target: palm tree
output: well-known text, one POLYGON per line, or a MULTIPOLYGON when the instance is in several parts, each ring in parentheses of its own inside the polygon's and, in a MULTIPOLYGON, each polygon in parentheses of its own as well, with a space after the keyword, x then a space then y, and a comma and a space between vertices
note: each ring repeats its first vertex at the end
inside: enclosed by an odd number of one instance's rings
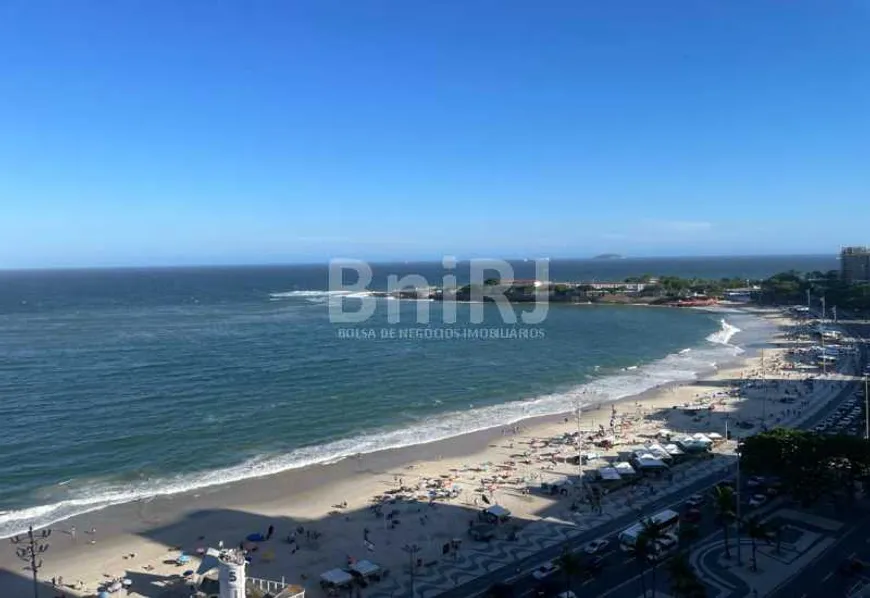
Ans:
POLYGON ((648 556, 653 556, 651 567, 652 578, 651 584, 654 597, 656 590, 656 576, 658 561, 658 554, 660 551, 660 541, 666 538, 666 532, 663 525, 651 519, 641 520, 642 528, 643 528, 639 536, 646 537, 647 545, 650 550, 648 556))
POLYGON ((768 544, 772 544, 772 532, 766 523, 762 521, 758 515, 754 515, 746 521, 747 534, 751 540, 752 558, 752 570, 756 572, 757 568, 756 550, 757 546, 756 541, 761 540, 768 544))
POLYGON ((628 552, 634 557, 640 571, 639 578, 641 586, 643 598, 647 598, 646 582, 645 573, 650 553, 650 545, 646 536, 640 534, 628 552))
POLYGON ((566 547, 558 558, 557 562, 565 578, 565 591, 567 592, 571 590, 571 583, 574 577, 578 575, 582 570, 582 566, 580 558, 569 550, 566 547))
POLYGON ((713 494, 714 506, 716 512, 716 516, 723 529, 725 552, 725 557, 731 559, 728 529, 736 517, 735 512, 735 501, 734 490, 729 486, 719 485, 714 488, 713 494))
POLYGON ((672 558, 668 563, 666 567, 670 575, 671 587, 671 592, 675 598, 702 598, 706 596, 706 588, 698 577, 696 572, 689 562, 687 553, 679 553, 672 558))

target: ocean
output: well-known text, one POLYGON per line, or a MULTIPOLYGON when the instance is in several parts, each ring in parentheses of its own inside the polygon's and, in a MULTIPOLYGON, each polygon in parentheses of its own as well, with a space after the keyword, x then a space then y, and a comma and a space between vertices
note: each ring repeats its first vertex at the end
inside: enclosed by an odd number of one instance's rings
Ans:
MULTIPOLYGON (((114 504, 249 478, 382 449, 417 444, 630 396, 662 384, 690 379, 743 354, 771 332, 763 321, 739 312, 627 307, 553 305, 539 325, 506 325, 496 305, 484 305, 482 324, 468 324, 474 305, 459 305, 456 324, 442 324, 441 303, 428 303, 429 324, 416 324, 419 302, 376 299, 373 316, 360 324, 332 324, 329 307, 342 299, 328 292, 326 267, 302 266, 0 272, 0 537, 114 504), (401 321, 391 324, 391 303, 401 321)), ((835 258, 809 257, 551 261, 550 280, 615 280, 644 273, 710 277, 762 277, 786 269, 825 270, 837 267, 835 258)), ((444 270, 439 264, 376 265, 373 288, 381 288, 388 274, 418 273, 437 284, 444 270)), ((516 278, 533 278, 533 263, 517 262, 516 278)))

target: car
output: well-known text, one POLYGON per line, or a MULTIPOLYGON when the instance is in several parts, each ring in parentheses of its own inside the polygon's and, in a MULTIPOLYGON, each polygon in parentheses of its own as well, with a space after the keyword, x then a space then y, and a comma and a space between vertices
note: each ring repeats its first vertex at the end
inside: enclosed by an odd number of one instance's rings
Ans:
POLYGON ((691 523, 695 523, 699 522, 702 518, 702 514, 700 510, 696 508, 691 508, 686 511, 683 515, 683 520, 691 523))
POLYGON ((559 566, 553 562, 549 562, 542 565, 535 569, 532 573, 532 577, 538 580, 542 580, 547 578, 559 571, 559 566))
POLYGON ((685 503, 688 507, 692 508, 696 508, 700 506, 705 502, 703 495, 699 494, 694 494, 689 496, 685 503))
POLYGON ((760 494, 755 494, 750 498, 749 503, 749 507, 759 507, 763 505, 767 502, 768 498, 766 495, 760 494))
POLYGON ((839 570, 841 574, 848 575, 860 573, 867 568, 867 563, 864 562, 856 558, 848 558, 840 565, 839 570))
POLYGON ((652 551, 648 556, 648 560, 655 562, 660 561, 667 557, 669 553, 675 549, 678 543, 677 538, 671 535, 667 535, 656 542, 656 550, 652 551))
POLYGON ((598 553, 602 551, 609 545, 609 541, 604 539, 597 539, 592 541, 591 541, 585 545, 584 550, 587 554, 594 554, 598 553))
POLYGON ((760 486, 764 484, 764 478, 759 476, 751 476, 747 481, 747 486, 751 488, 760 486))

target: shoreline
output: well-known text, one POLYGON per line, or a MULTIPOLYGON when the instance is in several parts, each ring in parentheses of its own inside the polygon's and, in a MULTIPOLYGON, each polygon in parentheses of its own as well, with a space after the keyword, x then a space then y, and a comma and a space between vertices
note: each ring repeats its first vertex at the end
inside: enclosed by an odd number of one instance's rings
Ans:
MULTIPOLYGON (((238 478, 205 483, 191 488, 171 488, 142 496, 127 498, 106 504, 95 504, 92 508, 70 515, 64 515, 43 524, 32 522, 38 528, 56 526, 70 520, 83 517, 95 517, 102 511, 126 505, 194 494, 210 493, 228 486, 263 480, 270 477, 335 465, 341 462, 386 453, 415 449, 443 443, 452 443, 465 438, 480 435, 487 436, 500 429, 509 426, 533 424, 562 419, 567 415, 574 415, 576 406, 570 409, 541 414, 519 413, 514 417, 481 428, 456 432, 440 438, 426 439, 410 444, 381 448, 363 452, 329 457, 322 461, 290 466, 260 474, 242 473, 238 478)), ((723 317, 723 327, 702 339, 701 344, 690 348, 693 352, 700 349, 733 347, 740 351, 734 355, 727 355, 713 365, 696 369, 692 378, 669 380, 629 394, 613 399, 597 394, 589 394, 590 402, 582 406, 584 413, 607 406, 624 402, 640 400, 650 394, 685 385, 689 385, 724 368, 732 367, 749 357, 749 350, 728 343, 734 332, 730 332, 731 324, 725 323, 723 317), (709 337, 723 332, 727 333, 725 342, 711 341, 709 337)), ((568 391, 559 390, 526 400, 485 406, 478 409, 496 409, 505 405, 522 404, 537 398, 544 398, 565 392, 576 392, 580 395, 587 396, 583 386, 623 375, 631 375, 636 370, 655 365, 668 358, 680 355, 682 351, 669 354, 637 367, 623 368, 582 384, 571 387, 568 391)), ((11 513, 19 513, 81 500, 77 498, 65 498, 59 502, 0 511, 0 516, 11 513)), ((740 314, 763 320, 766 315, 777 311, 763 308, 736 309, 740 314)), ((27 523, 16 530, 0 532, 0 540, 26 531, 27 523)), ((208 472, 193 472, 187 475, 218 473, 247 465, 244 463, 208 472)), ((711 313, 718 313, 716 308, 703 307, 689 309, 711 313)), ((433 419, 456 414, 460 411, 433 415, 433 419)), ((605 304, 606 307, 621 306, 631 304, 605 304)), ((321 443, 313 447, 328 447, 330 443, 321 443)), ((668 307, 637 304, 641 307, 668 307)), ((172 477, 166 476, 158 479, 170 481, 172 477)), ((767 336, 776 332, 775 328, 767 336)))
MULTIPOLYGON (((491 463, 509 456, 501 445, 508 439, 510 447, 578 429, 580 425, 589 433, 606 424, 614 408, 631 426, 656 425, 660 418, 678 417, 669 429, 695 431, 691 420, 672 412, 675 406, 697 401, 698 393, 713 393, 721 388, 720 379, 731 383, 751 377, 758 367, 758 358, 747 353, 735 356, 732 362, 685 382, 670 382, 584 410, 578 423, 573 412, 536 416, 440 440, 371 452, 359 458, 344 458, 331 463, 319 463, 259 477, 115 505, 63 520, 61 525, 55 524, 50 568, 40 574, 47 579, 58 573, 68 580, 81 579, 90 591, 105 572, 131 571, 152 563, 160 564, 178 546, 190 551, 199 544, 215 545, 219 539, 231 545, 251 531, 263 530, 274 521, 283 536, 290 524, 316 528, 329 537, 324 545, 306 546, 280 566, 257 562, 252 567, 254 576, 298 580, 303 572, 311 579, 317 564, 338 566, 347 554, 367 555, 360 542, 362 519, 371 504, 370 497, 393 485, 398 477, 446 476, 447 472, 468 471, 469 462, 491 463), (66 532, 74 526, 79 530, 97 529, 95 534, 75 537, 66 532), (332 506, 344 501, 350 505, 338 515, 332 506), (630 414, 632 402, 638 415, 630 414)), ((472 482, 462 482, 466 501, 438 507, 447 520, 429 535, 429 544, 444 534, 454 537, 463 535, 468 514, 475 512, 468 497, 472 482)), ((550 501, 528 498, 515 491, 498 489, 498 495, 524 523, 538 521, 548 509, 556 508, 550 501)), ((375 559, 395 567, 405 559, 391 533, 377 529, 375 559)), ((762 344, 772 351, 782 351, 779 326, 762 344)), ((0 567, 13 571, 16 567, 7 550, 0 552, 0 567)), ((768 310, 752 314, 782 324, 779 312, 768 310)), ((546 471, 535 473, 528 467, 525 476, 528 481, 552 475, 546 471)), ((711 431, 712 421, 709 415, 705 431, 711 431)))

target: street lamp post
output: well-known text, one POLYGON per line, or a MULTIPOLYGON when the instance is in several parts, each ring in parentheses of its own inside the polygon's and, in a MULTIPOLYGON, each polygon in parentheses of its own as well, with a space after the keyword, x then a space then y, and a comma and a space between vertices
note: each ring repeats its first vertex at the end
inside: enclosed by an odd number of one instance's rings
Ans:
POLYGON ((870 440, 870 395, 868 395, 868 377, 866 374, 864 377, 864 387, 865 409, 865 439, 870 440))
POLYGON ((741 486, 740 463, 740 444, 738 440, 736 451, 737 459, 736 482, 736 513, 735 522, 736 532, 735 530, 736 546, 737 564, 742 566, 740 535, 741 513, 741 486))
POLYGON ((415 544, 410 544, 402 547, 402 550, 409 554, 410 576, 410 594, 411 598, 416 598, 415 587, 416 557, 420 550, 419 546, 415 544))
POLYGON ((41 557, 50 547, 47 541, 51 533, 51 529, 44 529, 39 533, 35 533, 31 525, 28 530, 26 539, 15 535, 10 541, 16 546, 16 555, 27 564, 25 568, 32 572, 33 580, 33 584, 34 598, 38 598, 39 591, 38 580, 38 572, 44 563, 41 557))
POLYGON ((761 380, 762 402, 762 430, 766 430, 767 428, 766 420, 767 412, 766 408, 767 400, 765 367, 764 356, 764 349, 761 349, 760 355, 761 361, 761 380))

